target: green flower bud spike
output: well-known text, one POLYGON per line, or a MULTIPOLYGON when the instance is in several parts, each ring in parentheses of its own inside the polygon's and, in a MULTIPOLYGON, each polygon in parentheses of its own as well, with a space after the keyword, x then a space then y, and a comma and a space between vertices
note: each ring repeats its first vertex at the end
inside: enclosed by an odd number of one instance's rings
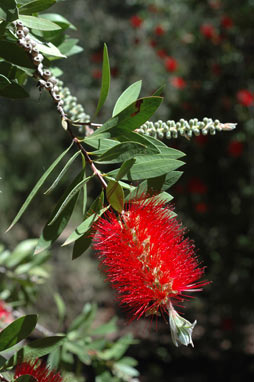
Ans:
POLYGON ((171 337, 174 344, 177 348, 180 344, 187 346, 190 344, 193 348, 194 346, 192 339, 192 332, 197 322, 196 320, 192 323, 187 320, 179 315, 174 308, 171 302, 170 300, 168 309, 169 315, 169 322, 171 333, 171 337))

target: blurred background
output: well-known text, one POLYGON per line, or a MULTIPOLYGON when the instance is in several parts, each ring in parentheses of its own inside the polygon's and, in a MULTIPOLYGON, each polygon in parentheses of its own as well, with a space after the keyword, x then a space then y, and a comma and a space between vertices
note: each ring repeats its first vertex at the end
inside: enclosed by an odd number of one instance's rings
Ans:
MULTIPOLYGON (((53 275, 48 283, 40 288, 37 308, 45 325, 52 330, 56 330, 56 310, 52 301, 52 288, 60 293, 67 306, 69 320, 77 315, 85 301, 97 302, 99 306, 98 322, 105 322, 114 315, 118 315, 118 336, 131 331, 139 343, 130 347, 129 354, 139 361, 140 380, 145 382, 156 381, 213 381, 218 378, 230 381, 249 380, 254 374, 253 248, 254 226, 254 52, 253 23, 254 1, 218 0, 153 0, 99 0, 68 0, 59 2, 48 11, 60 13, 76 26, 78 30, 69 30, 70 37, 80 39, 80 53, 57 63, 63 72, 61 78, 89 114, 94 114, 100 88, 103 42, 108 44, 112 76, 111 91, 106 104, 94 122, 101 123, 110 117, 115 102, 123 90, 137 80, 143 79, 142 96, 150 95, 163 84, 165 100, 154 119, 173 120, 207 117, 238 124, 233 132, 222 132, 214 135, 164 140, 168 145, 186 152, 184 174, 171 191, 177 213, 189 231, 189 236, 194 239, 200 258, 207 267, 206 278, 213 282, 200 294, 186 305, 185 317, 191 321, 199 320, 193 337, 195 348, 174 348, 171 342, 169 328, 164 322, 152 325, 146 320, 127 324, 126 314, 112 298, 113 291, 105 285, 92 251, 75 261, 71 261, 71 249, 59 247, 81 219, 81 213, 73 216, 71 227, 66 230, 52 250, 50 264, 53 275)), ((38 237, 55 202, 68 182, 62 184, 56 193, 47 197, 38 195, 18 225, 7 234, 4 233, 26 196, 42 173, 70 142, 64 134, 50 97, 45 93, 40 94, 31 79, 26 86, 31 98, 18 101, 2 100, 0 117, 1 207, 1 243, 12 249, 21 240, 38 237)), ((90 199, 99 193, 98 183, 89 188, 90 199)))

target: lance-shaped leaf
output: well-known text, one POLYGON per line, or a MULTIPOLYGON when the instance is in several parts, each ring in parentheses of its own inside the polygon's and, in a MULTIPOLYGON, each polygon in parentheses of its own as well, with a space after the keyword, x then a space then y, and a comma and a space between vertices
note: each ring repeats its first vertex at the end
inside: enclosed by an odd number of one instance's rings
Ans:
POLYGON ((14 42, 6 41, 2 40, 4 41, 0 41, 0 57, 6 60, 7 61, 20 66, 34 69, 34 65, 32 61, 24 50, 24 49, 19 46, 14 42))
POLYGON ((11 81, 11 83, 4 87, 5 88, 0 89, 0 96, 7 98, 18 99, 29 97, 29 95, 24 88, 13 81, 11 81))
POLYGON ((77 240, 87 232, 88 232, 93 224, 108 208, 109 207, 105 207, 98 212, 94 213, 85 219, 71 234, 66 240, 63 244, 63 246, 66 245, 68 245, 73 242, 77 240))
POLYGON ((73 248, 72 256, 72 260, 76 259, 82 255, 90 246, 92 241, 91 232, 91 230, 89 230, 82 236, 77 240, 75 242, 73 248))
POLYGON ((116 103, 113 110, 112 117, 116 116, 118 114, 127 107, 138 99, 141 90, 142 82, 143 81, 137 81, 131 85, 121 94, 116 103))
POLYGON ((107 199, 109 203, 116 211, 120 212, 123 210, 124 206, 124 194, 123 190, 121 186, 117 181, 111 180, 108 184, 106 189, 106 193, 107 199))
POLYGON ((150 143, 155 145, 157 147, 161 154, 170 155, 172 158, 177 159, 186 155, 186 154, 179 150, 169 147, 165 144, 159 140, 155 138, 150 136, 146 136, 146 138, 150 143))
MULTIPOLYGON (((76 203, 78 196, 78 192, 65 206, 61 213, 52 225, 46 224, 40 237, 34 253, 37 254, 41 252, 50 247, 57 238, 58 238, 65 228, 69 221, 76 203)), ((83 171, 81 171, 76 177, 71 184, 64 193, 58 202, 49 220, 50 221, 52 220, 62 204, 66 198, 73 189, 81 180, 83 176, 83 171)))
POLYGON ((115 179, 118 181, 124 177, 129 171, 136 161, 136 158, 131 158, 127 160, 126 160, 121 166, 117 174, 115 179))
POLYGON ((1 1, 0 10, 0 20, 3 20, 9 22, 16 20, 18 17, 18 12, 17 5, 15 0, 3 0, 5 1, 1 1))
POLYGON ((100 110, 105 102, 109 91, 110 85, 110 68, 108 52, 107 46, 105 43, 104 46, 103 58, 102 77, 102 81, 100 95, 98 103, 95 114, 96 116, 100 110))
POLYGON ((68 161, 57 177, 52 184, 44 193, 44 194, 48 194, 49 193, 57 186, 59 182, 65 174, 73 162, 81 152, 79 151, 75 153, 68 161))
POLYGON ((0 333, 0 351, 2 351, 10 348, 29 336, 34 329, 36 325, 37 321, 37 315, 27 315, 21 317, 17 319, 9 325, 1 332, 0 333))
MULTIPOLYGON (((149 155, 145 155, 140 157, 136 157, 136 163, 134 164, 123 178, 131 181, 152 178, 164 175, 176 169, 185 163, 181 161, 168 158, 168 159, 163 155, 159 154, 153 156, 149 155)), ((113 177, 117 176, 118 170, 114 170, 110 172, 109 171, 108 175, 113 177)))
POLYGON ((117 115, 106 122, 103 126, 99 128, 93 133, 91 137, 95 139, 95 136, 106 132, 109 132, 112 137, 116 137, 126 130, 128 131, 132 131, 138 128, 144 123, 152 116, 159 106, 162 100, 162 97, 146 97, 137 100, 117 115))
POLYGON ((7 86, 7 85, 11 84, 11 82, 8 78, 1 74, 0 75, 0 90, 7 86))
POLYGON ((47 31, 60 30, 61 28, 60 26, 56 24, 51 21, 44 18, 35 17, 35 16, 20 15, 19 19, 24 23, 24 25, 30 28, 43 31, 47 31))
POLYGON ((65 338, 65 336, 59 336, 52 336, 36 340, 31 342, 20 349, 9 359, 5 366, 5 367, 9 368, 17 364, 17 362, 21 362, 24 360, 43 357, 44 356, 52 352, 61 345, 65 338))
POLYGON ((62 203, 57 211, 55 215, 52 219, 48 224, 50 226, 56 221, 59 216, 69 203, 79 192, 88 181, 93 178, 94 175, 92 175, 82 180, 71 190, 62 203))
POLYGON ((42 176, 38 181, 35 186, 30 193, 22 206, 18 213, 9 227, 6 232, 8 232, 17 222, 23 214, 32 200, 43 184, 47 178, 61 160, 70 149, 72 145, 72 143, 52 164, 48 169, 42 176))
POLYGON ((107 151, 96 160, 95 161, 95 162, 107 164, 105 163, 116 163, 123 162, 127 160, 132 158, 137 155, 147 154, 148 153, 145 146, 139 143, 135 142, 122 142, 124 143, 120 143, 107 151))
POLYGON ((47 9, 54 4, 55 4, 56 0, 31 0, 31 1, 21 6, 20 6, 19 10, 20 14, 31 14, 43 11, 47 9))

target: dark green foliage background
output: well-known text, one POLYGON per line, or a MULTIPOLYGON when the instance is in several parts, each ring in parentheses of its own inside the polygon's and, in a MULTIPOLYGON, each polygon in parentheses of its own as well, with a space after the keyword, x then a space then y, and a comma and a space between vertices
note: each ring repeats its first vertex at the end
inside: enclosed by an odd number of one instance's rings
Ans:
MULTIPOLYGON (((213 282, 197 298, 189 303, 187 318, 198 319, 199 325, 194 336, 195 349, 173 349, 168 344, 170 340, 167 325, 158 324, 158 332, 151 332, 149 327, 140 333, 140 325, 133 323, 128 329, 143 339, 131 351, 140 362, 142 381, 209 381, 220 377, 230 381, 237 381, 241 378, 249 378, 253 370, 253 302, 254 168, 254 136, 253 103, 248 107, 240 104, 236 93, 243 88, 254 92, 253 73, 252 15, 254 11, 254 1, 204 1, 190 0, 126 1, 108 0, 97 2, 90 0, 75 0, 56 3, 52 10, 66 17, 77 27, 77 31, 71 31, 71 35, 80 39, 79 45, 85 48, 83 52, 58 63, 64 73, 62 79, 90 115, 95 111, 100 86, 101 54, 104 42, 108 44, 112 73, 111 93, 105 106, 95 120, 99 123, 110 117, 115 101, 125 88, 139 79, 143 80, 142 96, 150 94, 164 82, 166 83, 165 100, 154 119, 202 118, 206 116, 225 122, 237 122, 237 129, 231 133, 221 133, 202 141, 192 138, 189 142, 184 137, 164 142, 187 153, 184 175, 171 191, 177 212, 189 230, 190 236, 195 240, 199 256, 207 267, 206 277, 213 282), (164 63, 155 52, 161 48, 180 63, 175 74, 165 71, 164 63), (206 23, 212 24, 221 38, 219 43, 205 37, 200 31, 200 26, 206 23), (182 89, 176 89, 171 84, 172 76, 182 76, 188 85, 182 89), (233 28, 226 29, 221 26, 221 18, 226 15, 233 19, 233 28), (140 28, 134 28, 128 20, 135 15, 144 20, 140 28), (230 142, 240 142, 242 149, 238 156, 230 151, 230 142), (157 25, 162 25, 166 33, 159 37, 153 32, 157 25), (220 67, 219 74, 215 74, 211 69, 215 63, 220 67), (150 47, 151 40, 155 40, 157 47, 150 47), (216 9, 212 4, 220 4, 216 9)), ((1 191, 1 240, 12 247, 21 239, 28 237, 38 237, 52 206, 68 182, 62 184, 59 192, 48 198, 38 196, 19 225, 6 235, 2 232, 10 223, 24 199, 40 175, 69 143, 62 130, 51 100, 46 93, 39 94, 32 79, 28 81, 26 89, 30 95, 29 99, 14 101, 1 99, 0 132, 1 191)), ((104 294, 97 291, 101 297, 88 296, 100 303, 104 311, 112 309, 111 293, 104 294)), ((95 184, 89 188, 90 197, 99 191, 99 185, 95 184)), ((123 322, 123 315, 114 304, 115 309, 123 322)), ((57 260, 58 267, 61 274, 61 262, 57 260)), ((61 257, 58 250, 54 256, 61 257)))

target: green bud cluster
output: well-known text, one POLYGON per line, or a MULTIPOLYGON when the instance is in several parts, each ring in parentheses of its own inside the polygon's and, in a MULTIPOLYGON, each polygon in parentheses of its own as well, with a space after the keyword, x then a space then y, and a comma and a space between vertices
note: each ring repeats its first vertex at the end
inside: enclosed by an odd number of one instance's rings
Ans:
POLYGON ((222 123, 218 120, 214 120, 214 121, 210 118, 205 117, 201 122, 196 118, 188 120, 182 119, 178 122, 171 120, 164 122, 160 120, 156 122, 152 122, 148 121, 142 125, 135 131, 137 132, 154 137, 154 138, 161 139, 165 138, 169 139, 174 138, 178 138, 178 136, 184 136, 188 138, 193 136, 205 135, 210 134, 215 136, 216 132, 227 131, 233 130, 237 125, 233 123, 222 123))
POLYGON ((67 87, 63 87, 63 84, 64 85, 62 81, 58 81, 59 93, 63 101, 63 107, 64 111, 70 120, 77 122, 78 121, 83 123, 86 122, 90 123, 90 115, 86 114, 84 109, 82 105, 77 102, 77 97, 72 96, 69 88, 67 87))

